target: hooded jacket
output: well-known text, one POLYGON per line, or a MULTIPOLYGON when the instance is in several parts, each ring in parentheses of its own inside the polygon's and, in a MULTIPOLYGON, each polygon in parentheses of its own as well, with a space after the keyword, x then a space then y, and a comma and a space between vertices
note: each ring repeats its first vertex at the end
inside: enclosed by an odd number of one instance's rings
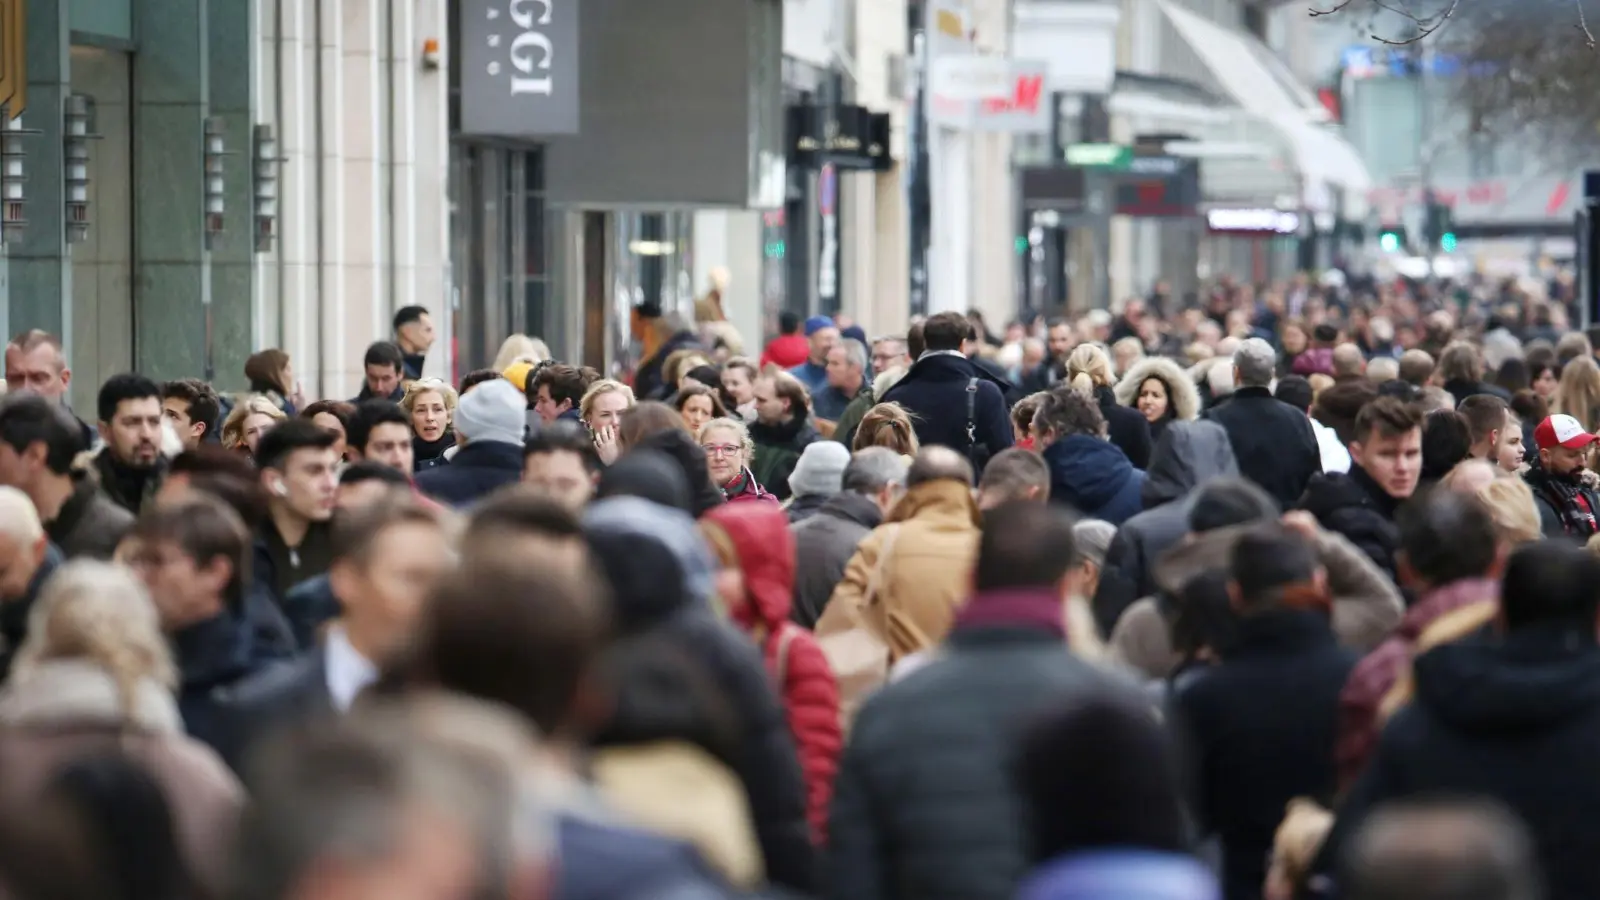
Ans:
POLYGON ((1408 609, 1392 635, 1359 662, 1341 694, 1341 716, 1337 759, 1342 787, 1352 783, 1367 763, 1384 723, 1379 716, 1385 698, 1403 671, 1408 668, 1420 637, 1435 622, 1445 615, 1472 605, 1499 602, 1499 584, 1489 578, 1466 578, 1429 590, 1408 609))
POLYGON ((1145 473, 1133 467, 1128 458, 1115 444, 1087 435, 1070 435, 1059 440, 1045 449, 1042 454, 1051 471, 1051 501, 1066 504, 1085 517, 1104 520, 1119 526, 1140 511, 1140 496, 1145 473))
POLYGON ((1133 365, 1118 382, 1114 389, 1117 402, 1126 407, 1135 408, 1143 383, 1151 378, 1159 379, 1166 387, 1168 392, 1169 414, 1174 421, 1192 421, 1198 418, 1200 411, 1200 400, 1197 387, 1186 371, 1173 360, 1165 357, 1146 357, 1133 365))
POLYGON ((1391 799, 1428 794, 1482 796, 1504 804, 1529 827, 1551 900, 1591 898, 1600 879, 1600 829, 1592 812, 1600 802, 1600 772, 1594 765, 1594 749, 1600 742, 1600 654, 1592 624, 1541 623, 1517 629, 1501 637, 1479 637, 1437 647, 1415 660, 1415 700, 1395 715, 1382 735, 1373 761, 1352 791, 1319 859, 1336 860, 1345 840, 1373 808, 1391 799))
POLYGON ((805 814, 804 785, 792 738, 760 653, 746 636, 716 617, 709 601, 714 592, 715 565, 691 517, 636 497, 612 497, 592 504, 583 517, 584 530, 596 559, 610 577, 614 617, 623 633, 655 631, 679 641, 707 666, 707 671, 726 688, 742 723, 743 750, 737 773, 746 791, 769 878, 775 883, 801 891, 811 891, 815 877, 813 851, 805 814))
POLYGON ((795 544, 782 511, 768 504, 727 504, 708 513, 705 520, 722 528, 739 559, 746 595, 744 603, 730 611, 732 620, 758 641, 768 670, 780 691, 806 783, 808 819, 819 842, 825 838, 829 800, 843 742, 840 722, 838 689, 829 663, 813 634, 789 621, 796 562, 795 544))
MULTIPOLYGON (((1188 532, 1188 504, 1185 500, 1194 489, 1214 478, 1238 475, 1237 463, 1226 430, 1212 421, 1176 421, 1167 429, 1157 445, 1141 487, 1142 511, 1124 522, 1107 553, 1107 564, 1132 580, 1138 598, 1154 592, 1154 568, 1156 561, 1188 532)), ((1104 633, 1108 633, 1116 620, 1113 614, 1107 622, 1097 604, 1096 616, 1104 633)))

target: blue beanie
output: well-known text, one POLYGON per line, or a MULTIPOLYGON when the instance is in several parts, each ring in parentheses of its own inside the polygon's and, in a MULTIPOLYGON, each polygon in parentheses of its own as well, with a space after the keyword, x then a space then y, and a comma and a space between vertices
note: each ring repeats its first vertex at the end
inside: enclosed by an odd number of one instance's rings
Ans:
POLYGON ((835 327, 833 320, 829 317, 819 315, 808 318, 804 324, 804 332, 805 336, 810 337, 816 332, 823 329, 835 327))

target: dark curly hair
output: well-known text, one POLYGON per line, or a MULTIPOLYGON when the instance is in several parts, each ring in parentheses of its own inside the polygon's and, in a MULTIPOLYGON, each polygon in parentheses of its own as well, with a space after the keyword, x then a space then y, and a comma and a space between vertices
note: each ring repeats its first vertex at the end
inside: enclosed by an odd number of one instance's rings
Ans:
POLYGON ((1040 400, 1034 419, 1034 426, 1041 435, 1053 431, 1057 439, 1074 435, 1103 436, 1105 429, 1105 421, 1096 401, 1067 386, 1062 386, 1051 391, 1040 400))

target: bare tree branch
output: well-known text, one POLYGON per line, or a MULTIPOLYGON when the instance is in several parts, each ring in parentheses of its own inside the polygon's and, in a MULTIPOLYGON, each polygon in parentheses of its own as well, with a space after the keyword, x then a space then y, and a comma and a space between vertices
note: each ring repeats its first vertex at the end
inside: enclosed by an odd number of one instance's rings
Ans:
POLYGON ((1583 4, 1583 0, 1574 0, 1574 4, 1577 9, 1579 20, 1578 26, 1585 38, 1587 48, 1593 50, 1596 46, 1596 40, 1589 28, 1586 20, 1586 16, 1583 4))

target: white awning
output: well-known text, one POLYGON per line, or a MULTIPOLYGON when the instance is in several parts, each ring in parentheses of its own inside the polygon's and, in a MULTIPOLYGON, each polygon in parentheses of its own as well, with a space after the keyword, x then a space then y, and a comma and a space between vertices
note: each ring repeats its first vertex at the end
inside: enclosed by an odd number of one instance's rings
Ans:
POLYGON ((1343 137, 1325 125, 1329 114, 1275 57, 1251 35, 1228 30, 1168 0, 1156 0, 1166 16, 1217 81, 1220 88, 1245 111, 1269 123, 1280 132, 1293 151, 1295 164, 1302 179, 1302 202, 1314 212, 1333 211, 1332 188, 1345 192, 1347 217, 1365 206, 1365 195, 1373 183, 1361 158, 1343 137))

